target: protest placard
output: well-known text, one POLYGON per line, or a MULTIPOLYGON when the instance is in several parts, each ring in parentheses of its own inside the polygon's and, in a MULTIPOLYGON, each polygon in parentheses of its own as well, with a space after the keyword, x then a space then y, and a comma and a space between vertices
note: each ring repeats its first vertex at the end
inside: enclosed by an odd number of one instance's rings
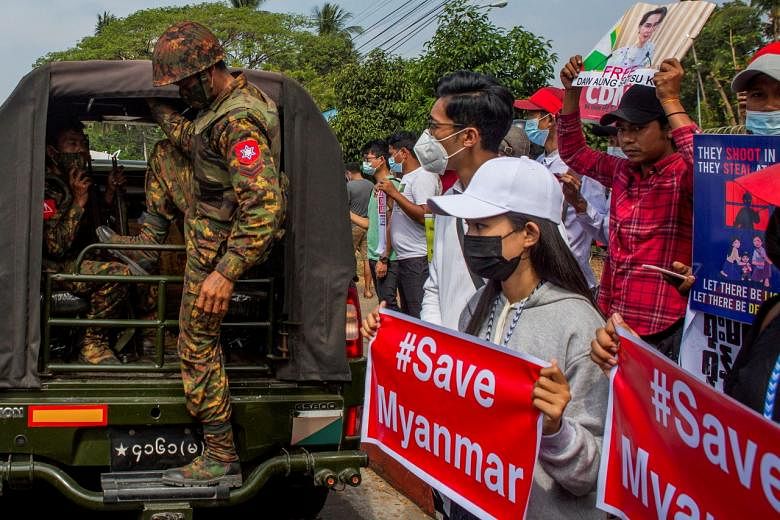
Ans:
POLYGON ((772 136, 722 135, 699 134, 694 137, 694 229, 693 262, 696 273, 696 281, 690 292, 690 308, 750 324, 761 303, 780 290, 780 271, 768 261, 764 244, 764 233, 773 206, 754 197, 733 181, 737 178, 775 163, 780 151, 780 137, 772 136))
POLYGON ((381 327, 369 347, 362 435, 363 442, 374 444, 424 481, 480 518, 524 518, 533 479, 533 473, 541 436, 541 415, 532 405, 532 389, 542 367, 549 364, 532 357, 502 348, 473 337, 430 325, 399 313, 382 310, 381 327))
POLYGON ((598 122, 601 116, 616 109, 625 90, 635 84, 654 86, 652 79, 661 62, 667 58, 682 58, 688 50, 715 7, 713 3, 701 1, 697 2, 683 2, 660 5, 641 3, 634 4, 602 38, 588 55, 584 57, 583 69, 573 84, 584 88, 580 100, 580 113, 583 120, 598 122))
POLYGON ((686 518, 708 520, 739 518, 777 518, 780 513, 780 459, 777 441, 780 436, 780 427, 739 403, 693 378, 639 339, 621 330, 621 339, 618 366, 610 373, 610 393, 598 486, 598 507, 622 518, 686 518))
POLYGON ((679 358, 679 363, 682 368, 695 377, 718 391, 723 391, 725 380, 732 368, 750 328, 749 324, 709 313, 692 311, 689 307, 686 314, 685 326, 679 358))

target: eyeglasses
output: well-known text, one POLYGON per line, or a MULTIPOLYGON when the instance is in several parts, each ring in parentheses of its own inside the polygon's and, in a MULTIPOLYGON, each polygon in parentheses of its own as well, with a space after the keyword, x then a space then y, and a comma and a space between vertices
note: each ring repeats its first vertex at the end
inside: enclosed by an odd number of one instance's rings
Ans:
POLYGON ((429 117, 427 124, 427 130, 431 131, 443 126, 450 126, 458 128, 463 128, 467 126, 463 124, 454 123, 438 122, 429 117))

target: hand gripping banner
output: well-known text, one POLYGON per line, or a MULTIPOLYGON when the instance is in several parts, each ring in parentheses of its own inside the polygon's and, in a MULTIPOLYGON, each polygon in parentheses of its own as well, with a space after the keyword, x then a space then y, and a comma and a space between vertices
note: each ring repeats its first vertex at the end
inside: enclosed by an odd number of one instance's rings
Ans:
POLYGON ((598 507, 622 518, 694 519, 711 520, 746 518, 778 518, 780 514, 780 427, 739 403, 699 381, 666 359, 640 340, 621 331, 619 360, 610 377, 610 393, 598 486, 598 507))
POLYGON ((369 347, 362 440, 377 446, 427 483, 481 518, 522 518, 525 513, 541 436, 541 414, 532 407, 532 389, 541 369, 548 364, 535 358, 505 349, 476 338, 434 326, 392 311, 381 310, 381 327, 369 347))

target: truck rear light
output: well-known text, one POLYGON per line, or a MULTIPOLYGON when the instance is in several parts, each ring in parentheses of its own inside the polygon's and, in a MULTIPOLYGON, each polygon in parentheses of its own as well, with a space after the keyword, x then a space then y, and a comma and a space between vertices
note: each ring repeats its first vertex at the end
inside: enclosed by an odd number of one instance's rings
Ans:
POLYGON ((354 284, 350 284, 347 295, 346 310, 346 354, 347 358, 359 358, 363 356, 363 339, 360 329, 362 320, 361 315, 359 299, 357 289, 354 284))
POLYGON ((361 424, 363 409, 363 405, 351 406, 346 408, 344 422, 344 437, 350 437, 359 436, 361 432, 361 424))

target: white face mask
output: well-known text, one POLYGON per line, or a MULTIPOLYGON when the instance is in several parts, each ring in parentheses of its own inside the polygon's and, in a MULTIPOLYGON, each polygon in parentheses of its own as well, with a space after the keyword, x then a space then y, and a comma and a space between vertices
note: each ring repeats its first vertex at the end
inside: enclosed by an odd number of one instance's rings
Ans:
POLYGON ((451 155, 447 155, 446 151, 441 142, 449 139, 466 130, 465 128, 440 140, 435 139, 427 129, 422 133, 414 147, 415 153, 422 167, 427 170, 441 175, 445 172, 449 158, 453 157, 467 147, 463 147, 451 155))

